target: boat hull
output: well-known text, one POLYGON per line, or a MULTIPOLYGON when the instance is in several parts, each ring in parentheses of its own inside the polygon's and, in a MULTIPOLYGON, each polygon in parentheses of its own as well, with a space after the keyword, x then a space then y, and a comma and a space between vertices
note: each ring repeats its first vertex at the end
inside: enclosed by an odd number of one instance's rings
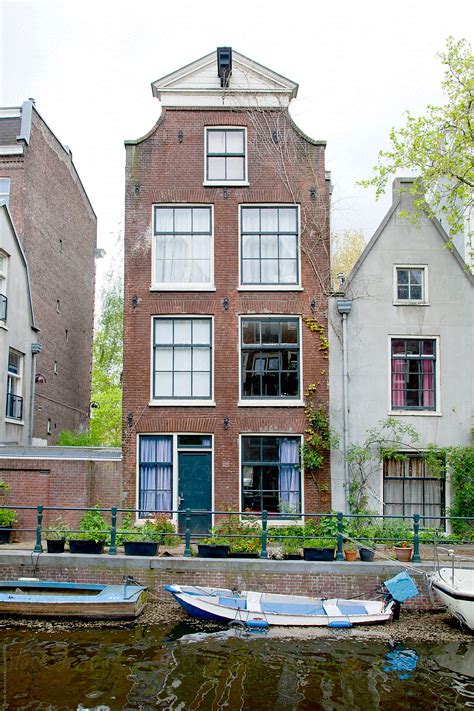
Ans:
POLYGON ((0 583, 0 615, 19 616, 75 618, 103 620, 108 619, 134 619, 143 611, 148 595, 146 588, 138 585, 88 585, 84 584, 18 580, 0 583))
POLYGON ((474 632, 474 570, 458 568, 454 568, 454 576, 452 568, 442 568, 431 577, 431 585, 440 599, 446 606, 449 612, 470 630, 474 632))
POLYGON ((379 601, 345 600, 340 599, 326 600, 316 598, 247 592, 236 594, 229 590, 171 585, 165 587, 187 613, 197 618, 223 623, 239 623, 250 626, 314 626, 347 627, 356 625, 385 623, 391 619, 393 614, 393 603, 385 604, 379 601))

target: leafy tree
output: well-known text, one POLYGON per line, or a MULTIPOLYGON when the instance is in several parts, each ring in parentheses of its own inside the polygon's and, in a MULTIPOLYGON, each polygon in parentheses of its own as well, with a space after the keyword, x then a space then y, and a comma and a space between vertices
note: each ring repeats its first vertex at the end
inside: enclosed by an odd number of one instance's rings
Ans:
POLYGON ((341 233, 335 233, 332 237, 332 273, 333 284, 336 289, 339 287, 337 275, 340 273, 347 277, 366 245, 362 231, 350 230, 345 230, 341 233))
POLYGON ((98 325, 94 336, 91 393, 92 402, 90 428, 89 432, 73 432, 66 430, 60 433, 57 444, 68 446, 121 446, 121 418, 122 388, 121 379, 123 356, 123 279, 112 271, 107 274, 101 296, 102 307, 98 325))
POLYGON ((390 176, 400 169, 407 169, 419 174, 411 190, 414 197, 413 208, 406 216, 416 223, 423 212, 445 218, 452 236, 466 229, 466 222, 473 208, 474 166, 473 156, 474 134, 474 59, 469 43, 464 39, 457 41, 449 37, 446 44, 447 51, 438 55, 445 67, 445 78, 442 86, 447 99, 443 106, 428 105, 424 116, 414 116, 407 111, 405 127, 391 130, 390 137, 391 147, 386 151, 380 151, 378 163, 374 168, 374 176, 369 180, 360 181, 360 186, 375 186, 377 199, 384 193, 390 176), (426 204, 423 193, 430 204, 426 204))

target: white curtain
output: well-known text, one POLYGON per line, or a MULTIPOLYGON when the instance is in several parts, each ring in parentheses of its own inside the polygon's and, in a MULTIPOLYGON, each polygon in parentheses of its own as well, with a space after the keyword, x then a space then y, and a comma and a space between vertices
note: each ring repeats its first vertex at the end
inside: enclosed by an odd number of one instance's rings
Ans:
POLYGON ((279 446, 280 469, 279 474, 280 508, 281 513, 294 513, 299 512, 300 506, 300 479, 299 456, 299 441, 296 439, 291 439, 281 438, 279 446))
POLYGON ((155 511, 169 511, 172 507, 171 491, 172 487, 172 438, 168 436, 157 437, 153 436, 143 436, 140 440, 140 512, 155 511))

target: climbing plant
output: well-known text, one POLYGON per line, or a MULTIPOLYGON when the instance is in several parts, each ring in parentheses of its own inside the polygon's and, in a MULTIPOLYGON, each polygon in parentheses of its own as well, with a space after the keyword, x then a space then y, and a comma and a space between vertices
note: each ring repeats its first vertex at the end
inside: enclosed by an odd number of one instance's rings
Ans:
POLYGON ((305 393, 305 417, 306 421, 305 436, 302 452, 302 458, 305 470, 312 478, 315 483, 320 487, 319 476, 325 460, 331 448, 337 446, 338 442, 338 437, 332 430, 330 426, 327 412, 322 405, 317 405, 315 401, 317 388, 315 384, 310 384, 305 393))

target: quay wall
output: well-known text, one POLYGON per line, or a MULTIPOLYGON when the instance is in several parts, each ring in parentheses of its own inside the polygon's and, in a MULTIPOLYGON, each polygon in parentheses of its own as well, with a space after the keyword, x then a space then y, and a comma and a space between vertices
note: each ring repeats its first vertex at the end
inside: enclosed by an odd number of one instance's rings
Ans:
MULTIPOLYGON (((0 553, 0 579, 5 580, 23 577, 36 577, 42 580, 100 583, 121 583, 124 576, 131 576, 161 597, 169 596, 163 589, 164 584, 186 584, 315 596, 320 597, 359 597, 374 599, 379 594, 382 583, 403 570, 404 566, 394 561, 365 563, 361 562, 350 563, 344 562, 315 563, 303 561, 253 560, 187 558, 180 556, 147 558, 121 555, 111 556, 104 554, 99 556, 64 554, 35 554, 30 551, 6 550, 0 553)), ((426 574, 432 572, 432 564, 420 562, 409 571, 416 582, 420 595, 404 604, 407 608, 432 609, 439 606, 439 601, 431 597, 427 584, 426 574)))

